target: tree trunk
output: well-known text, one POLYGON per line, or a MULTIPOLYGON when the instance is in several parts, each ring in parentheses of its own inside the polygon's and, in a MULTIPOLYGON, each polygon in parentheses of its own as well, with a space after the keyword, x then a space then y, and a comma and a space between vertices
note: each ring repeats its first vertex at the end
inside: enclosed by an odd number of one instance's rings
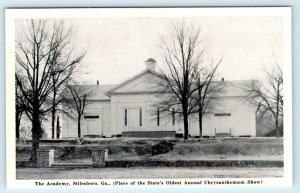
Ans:
POLYGON ((60 118, 58 115, 57 120, 57 131, 56 129, 57 139, 61 138, 60 137, 60 131, 61 133, 60 128, 60 123, 59 118, 60 118))
POLYGON ((186 112, 183 116, 184 120, 184 139, 188 139, 189 137, 188 121, 188 115, 186 112))
POLYGON ((188 139, 189 138, 189 134, 188 121, 188 108, 187 99, 184 97, 182 100, 182 108, 183 112, 184 126, 184 139, 188 139))
POLYGON ((278 139, 280 136, 280 131, 279 124, 278 117, 274 119, 277 119, 275 120, 276 130, 276 135, 278 139))
POLYGON ((202 92, 200 88, 201 88, 200 85, 200 79, 199 79, 198 94, 199 99, 198 97, 199 102, 198 100, 199 106, 198 114, 199 124, 199 138, 200 138, 204 137, 202 135, 202 120, 203 116, 202 111, 202 105, 201 101, 202 103, 202 98, 201 93, 202 95, 201 91, 202 92))
POLYGON ((202 138, 203 137, 202 130, 203 130, 202 127, 202 119, 203 117, 200 109, 198 113, 200 114, 198 115, 199 121, 199 137, 202 138))
POLYGON ((51 122, 52 126, 51 124, 52 128, 52 139, 56 138, 55 137, 55 123, 56 107, 56 92, 55 79, 54 75, 52 76, 53 82, 53 92, 52 107, 52 124, 51 122))
POLYGON ((20 123, 21 119, 20 121, 21 117, 21 116, 19 112, 18 113, 16 109, 16 138, 19 139, 19 135, 20 131, 19 132, 20 128, 20 123))
POLYGON ((277 95, 276 104, 277 102, 276 107, 276 115, 275 119, 276 129, 277 138, 281 137, 280 136, 279 120, 279 102, 280 98, 279 100, 280 94, 280 85, 278 82, 277 87, 277 95))
POLYGON ((33 108, 32 125, 32 151, 30 161, 33 161, 31 162, 36 163, 37 161, 37 150, 39 147, 39 139, 41 136, 41 124, 39 118, 39 112, 37 107, 35 107, 33 108))
POLYGON ((81 136, 81 116, 82 115, 78 116, 78 138, 82 137, 81 136))
POLYGON ((31 134, 33 134, 32 139, 32 151, 30 161, 34 162, 32 163, 37 163, 37 151, 39 148, 39 141, 36 136, 38 135, 34 132, 31 134))
POLYGON ((56 138, 55 137, 55 118, 56 110, 54 106, 51 112, 52 118, 51 122, 52 132, 52 139, 56 138))

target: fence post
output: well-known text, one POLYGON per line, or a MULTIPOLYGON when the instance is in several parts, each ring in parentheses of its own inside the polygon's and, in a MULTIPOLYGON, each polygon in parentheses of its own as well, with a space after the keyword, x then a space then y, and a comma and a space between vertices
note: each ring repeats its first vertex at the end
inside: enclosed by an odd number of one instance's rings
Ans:
POLYGON ((215 139, 216 137, 216 127, 215 129, 215 139))
POLYGON ((40 168, 46 168, 51 166, 54 162, 54 149, 50 150, 48 149, 38 149, 37 152, 37 164, 36 166, 40 168))
POLYGON ((108 156, 108 150, 106 149, 94 149, 96 150, 92 150, 92 163, 93 167, 101 168, 105 167, 105 162, 108 156))
POLYGON ((49 166, 51 166, 54 162, 54 157, 55 151, 56 150, 53 149, 49 150, 49 166))

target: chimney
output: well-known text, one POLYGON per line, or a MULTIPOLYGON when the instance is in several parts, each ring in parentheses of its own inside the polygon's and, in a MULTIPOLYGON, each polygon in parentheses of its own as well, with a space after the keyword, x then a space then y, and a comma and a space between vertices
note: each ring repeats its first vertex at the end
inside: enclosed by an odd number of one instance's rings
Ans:
POLYGON ((99 80, 97 80, 97 87, 99 84, 99 80))
POLYGON ((224 78, 222 76, 221 81, 224 81, 224 78))
POLYGON ((156 61, 154 59, 150 58, 149 59, 145 61, 145 64, 148 70, 150 70, 155 71, 156 61))

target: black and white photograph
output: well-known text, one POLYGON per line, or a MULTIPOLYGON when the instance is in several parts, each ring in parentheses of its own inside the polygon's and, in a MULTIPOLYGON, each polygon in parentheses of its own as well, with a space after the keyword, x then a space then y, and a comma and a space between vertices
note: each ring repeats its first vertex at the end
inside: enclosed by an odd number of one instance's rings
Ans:
POLYGON ((39 188, 68 187, 94 188, 117 187, 194 186, 288 186, 292 184, 292 134, 291 7, 253 7, 213 8, 148 8, 6 9, 6 94, 7 186, 39 188))

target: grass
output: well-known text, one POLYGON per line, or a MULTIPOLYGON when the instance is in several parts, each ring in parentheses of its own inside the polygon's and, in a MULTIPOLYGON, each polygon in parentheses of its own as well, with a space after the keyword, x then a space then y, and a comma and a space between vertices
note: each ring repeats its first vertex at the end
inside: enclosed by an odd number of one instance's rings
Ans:
MULTIPOLYGON (((283 138, 228 138, 206 139, 190 139, 188 140, 169 138, 160 139, 162 138, 153 139, 145 138, 112 138, 110 139, 84 139, 82 143, 82 147, 93 146, 99 146, 109 150, 109 159, 112 160, 183 160, 187 159, 191 160, 216 159, 228 159, 265 160, 283 160, 283 138), (162 141, 169 141, 175 144, 173 150, 167 153, 152 156, 152 146, 161 142, 162 141)), ((64 153, 64 148, 62 148, 62 144, 50 144, 58 149, 55 153, 56 161, 71 162, 75 160, 79 162, 88 163, 91 161, 91 152, 86 148, 79 148, 73 153, 67 156, 65 160, 58 160, 58 157, 64 153)), ((17 160, 27 160, 30 156, 31 146, 21 145, 17 147, 17 160)), ((47 144, 41 144, 41 146, 47 146, 47 144)))
POLYGON ((283 147, 282 140, 278 139, 272 139, 264 141, 255 139, 251 140, 242 138, 238 139, 206 140, 200 141, 194 140, 189 142, 183 141, 179 141, 175 143, 173 150, 167 153, 154 156, 151 156, 151 146, 148 144, 143 146, 137 145, 132 145, 131 148, 120 146, 112 148, 110 152, 110 157, 113 159, 130 159, 134 157, 136 159, 160 159, 164 160, 185 159, 273 159, 283 159, 283 147))

